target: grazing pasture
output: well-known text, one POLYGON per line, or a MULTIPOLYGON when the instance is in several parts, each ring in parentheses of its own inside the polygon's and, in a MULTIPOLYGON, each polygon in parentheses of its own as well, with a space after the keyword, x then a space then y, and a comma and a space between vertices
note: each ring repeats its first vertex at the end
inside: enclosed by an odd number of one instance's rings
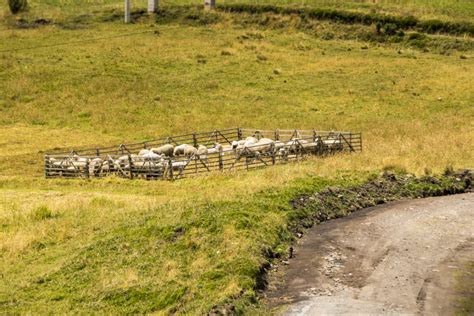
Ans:
MULTIPOLYGON (((376 34, 375 26, 342 25, 320 20, 306 30, 284 18, 268 16, 272 23, 263 25, 250 16, 219 12, 207 14, 192 7, 174 16, 172 5, 190 2, 169 2, 161 17, 137 14, 134 24, 123 25, 120 13, 121 1, 96 2, 30 1, 30 11, 16 18, 9 15, 2 1, 0 8, 0 308, 8 313, 24 312, 53 313, 79 312, 138 313, 205 313, 217 306, 235 305, 240 312, 256 308, 260 266, 265 263, 269 254, 285 256, 292 237, 287 226, 293 215, 289 200, 302 193, 318 191, 328 186, 358 184, 384 169, 403 170, 419 174, 440 172, 447 167, 472 167, 474 126, 474 54, 471 37, 406 32, 401 43, 385 39, 373 41, 359 34, 376 34), (360 153, 322 158, 243 173, 228 172, 174 182, 131 181, 117 178, 71 181, 60 179, 51 180, 43 178, 43 155, 46 150, 125 143, 200 130, 222 129, 230 126, 362 131, 365 149, 360 153), (407 43, 409 37, 431 41, 422 47, 407 43), (52 21, 34 24, 40 18, 52 21)), ((370 13, 374 10, 399 15, 411 13, 422 19, 434 17, 449 21, 473 21, 472 1, 349 2, 323 1, 322 6, 370 13)), ((319 7, 320 3, 309 1, 287 3, 319 7)), ((144 1, 136 1, 135 8, 145 7, 144 1)))

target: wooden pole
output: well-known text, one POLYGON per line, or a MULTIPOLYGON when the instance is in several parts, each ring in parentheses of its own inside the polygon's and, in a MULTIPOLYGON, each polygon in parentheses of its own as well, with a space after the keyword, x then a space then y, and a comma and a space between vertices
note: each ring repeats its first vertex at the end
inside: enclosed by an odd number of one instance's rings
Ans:
POLYGON ((157 10, 159 4, 159 0, 148 0, 148 13, 155 13, 157 10))
POLYGON ((44 162, 45 174, 45 178, 48 178, 49 177, 49 173, 50 169, 49 171, 50 166, 49 161, 50 160, 48 155, 45 155, 44 158, 44 162))
POLYGON ((90 160, 91 159, 87 158, 85 168, 85 174, 86 178, 90 178, 89 170, 90 168, 90 160))
POLYGON ((207 10, 212 10, 214 9, 216 5, 216 1, 214 0, 205 0, 204 4, 204 8, 207 10))
POLYGON ((126 23, 130 23, 131 21, 131 16, 130 12, 131 8, 131 1, 129 0, 125 0, 125 7, 124 12, 125 10, 124 17, 124 22, 126 23))
POLYGON ((193 145, 196 149, 198 147, 197 136, 196 138, 196 133, 193 133, 192 138, 193 136, 193 145))
POLYGON ((128 154, 129 170, 129 178, 132 179, 133 179, 133 162, 130 154, 128 154))
POLYGON ((276 161, 276 154, 275 145, 273 142, 271 145, 271 152, 272 164, 275 165, 276 161))
POLYGON ((219 161, 219 170, 221 170, 221 172, 224 168, 223 155, 223 151, 222 147, 219 147, 218 153, 219 161))
POLYGON ((172 159, 170 157, 168 161, 169 167, 169 178, 170 180, 174 180, 173 171, 172 159))

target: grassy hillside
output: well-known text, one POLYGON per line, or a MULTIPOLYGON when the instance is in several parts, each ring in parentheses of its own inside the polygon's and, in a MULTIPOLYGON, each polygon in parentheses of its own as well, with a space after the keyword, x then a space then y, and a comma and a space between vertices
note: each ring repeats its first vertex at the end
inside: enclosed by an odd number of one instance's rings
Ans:
MULTIPOLYGON (((464 21, 472 21, 474 18, 474 3, 469 0, 397 0, 395 1, 385 0, 282 0, 278 1, 274 0, 219 0, 217 4, 276 4, 284 6, 297 7, 303 6, 317 8, 322 8, 341 9, 358 12, 373 13, 382 13, 400 15, 413 15, 425 19, 434 19, 464 21)), ((60 17, 66 14, 82 14, 95 12, 106 9, 115 8, 122 8, 124 1, 116 0, 95 0, 87 1, 85 6, 83 1, 63 0, 50 0, 46 1, 30 0, 30 6, 35 12, 47 17, 55 16, 60 17)), ((191 0, 170 0, 161 2, 162 6, 178 5, 201 4, 205 1, 191 0)), ((146 0, 136 0, 132 2, 134 7, 146 7, 146 0)), ((0 3, 0 9, 5 8, 6 4, 0 3)))
MULTIPOLYGON (((474 52, 471 38, 426 34, 425 46, 412 45, 409 31, 399 43, 388 36, 369 41, 363 34, 375 34, 374 26, 341 25, 319 20, 304 29, 295 20, 267 15, 272 23, 260 24, 254 17, 220 12, 207 15, 192 8, 181 11, 165 10, 158 18, 143 16, 132 25, 123 25, 113 8, 118 2, 101 2, 94 16, 70 19, 85 7, 51 1, 32 4, 30 12, 23 17, 31 21, 50 13, 56 24, 26 29, 13 28, 11 16, 0 24, 0 225, 0 307, 8 312, 66 313, 119 312, 205 313, 215 305, 237 300, 243 305, 254 302, 258 270, 269 250, 283 255, 291 237, 286 227, 292 214, 288 201, 296 195, 334 185, 346 186, 361 182, 384 167, 396 166, 417 173, 442 170, 447 166, 472 167, 473 157, 474 52), (171 183, 109 179, 85 181, 46 180, 42 178, 41 152, 49 148, 112 144, 185 132, 237 126, 263 128, 307 128, 363 131, 364 145, 363 153, 308 160, 301 164, 274 167, 253 172, 220 174, 171 183)), ((451 1, 442 6, 431 0, 431 13, 449 19, 469 19, 472 12, 471 2, 451 1)), ((378 4, 378 8, 403 15, 404 3, 395 8, 393 4, 378 4)), ((370 11, 373 4, 344 3, 350 9, 370 11)), ((325 6, 335 6, 337 1, 324 1, 325 6)))

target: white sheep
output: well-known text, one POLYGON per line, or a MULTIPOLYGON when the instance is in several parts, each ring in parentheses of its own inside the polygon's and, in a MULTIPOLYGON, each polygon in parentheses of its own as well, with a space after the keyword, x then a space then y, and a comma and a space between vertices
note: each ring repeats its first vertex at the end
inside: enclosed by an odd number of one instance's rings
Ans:
POLYGON ((303 139, 293 139, 288 142, 287 142, 286 146, 289 152, 290 153, 294 154, 298 152, 298 150, 302 148, 302 146, 303 146, 308 143, 308 141, 303 139))
POLYGON ((139 151, 138 155, 141 156, 142 156, 151 152, 151 151, 147 149, 143 149, 139 151))
POLYGON ((276 141, 274 142, 275 150, 277 150, 277 151, 285 147, 285 143, 280 141, 276 141))
POLYGON ((170 144, 166 144, 156 148, 153 148, 149 149, 156 154, 168 156, 166 157, 172 157, 173 155, 174 150, 174 146, 170 144))
POLYGON ((264 153, 270 151, 274 143, 274 141, 268 138, 263 138, 259 140, 255 143, 252 143, 257 139, 255 138, 251 139, 248 139, 243 146, 239 146, 236 150, 236 159, 238 160, 243 156, 251 157, 261 155, 259 154, 264 153))
POLYGON ((220 144, 215 142, 214 147, 208 149, 208 154, 213 154, 218 153, 223 150, 224 147, 220 144))
POLYGON ((174 148, 173 155, 176 156, 184 155, 184 150, 190 145, 184 144, 180 144, 182 145, 179 145, 174 148))
POLYGON ((249 147, 250 149, 251 147, 253 151, 257 151, 261 153, 270 151, 274 142, 272 139, 266 138, 262 138, 253 146, 249 147))
POLYGON ((190 146, 185 147, 184 152, 184 157, 185 155, 188 159, 189 158, 193 156, 197 155, 197 151, 198 151, 195 147, 188 145, 190 146))
POLYGON ((89 167, 89 174, 93 176, 97 175, 103 163, 103 161, 101 158, 97 157, 90 160, 89 167))
POLYGON ((162 156, 151 151, 147 153, 142 156, 145 160, 145 161, 149 161, 150 160, 155 161, 161 159, 162 156))
POLYGON ((202 145, 199 145, 197 149, 196 154, 200 159, 207 159, 207 154, 208 156, 209 151, 207 147, 202 145))
POLYGON ((182 170, 187 166, 188 162, 184 161, 174 161, 176 162, 172 162, 172 165, 173 171, 180 171, 182 170))

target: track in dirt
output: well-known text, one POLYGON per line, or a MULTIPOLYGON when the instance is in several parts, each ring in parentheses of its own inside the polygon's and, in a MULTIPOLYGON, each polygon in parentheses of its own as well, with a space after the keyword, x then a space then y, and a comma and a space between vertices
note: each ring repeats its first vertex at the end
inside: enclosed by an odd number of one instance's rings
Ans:
POLYGON ((267 299, 269 307, 280 307, 286 304, 291 304, 285 310, 286 315, 369 314, 449 314, 453 312, 455 297, 453 291, 454 275, 470 261, 474 261, 474 194, 457 195, 398 202, 370 208, 353 214, 347 217, 323 223, 309 231, 296 247, 293 258, 287 266, 271 274, 267 299))

